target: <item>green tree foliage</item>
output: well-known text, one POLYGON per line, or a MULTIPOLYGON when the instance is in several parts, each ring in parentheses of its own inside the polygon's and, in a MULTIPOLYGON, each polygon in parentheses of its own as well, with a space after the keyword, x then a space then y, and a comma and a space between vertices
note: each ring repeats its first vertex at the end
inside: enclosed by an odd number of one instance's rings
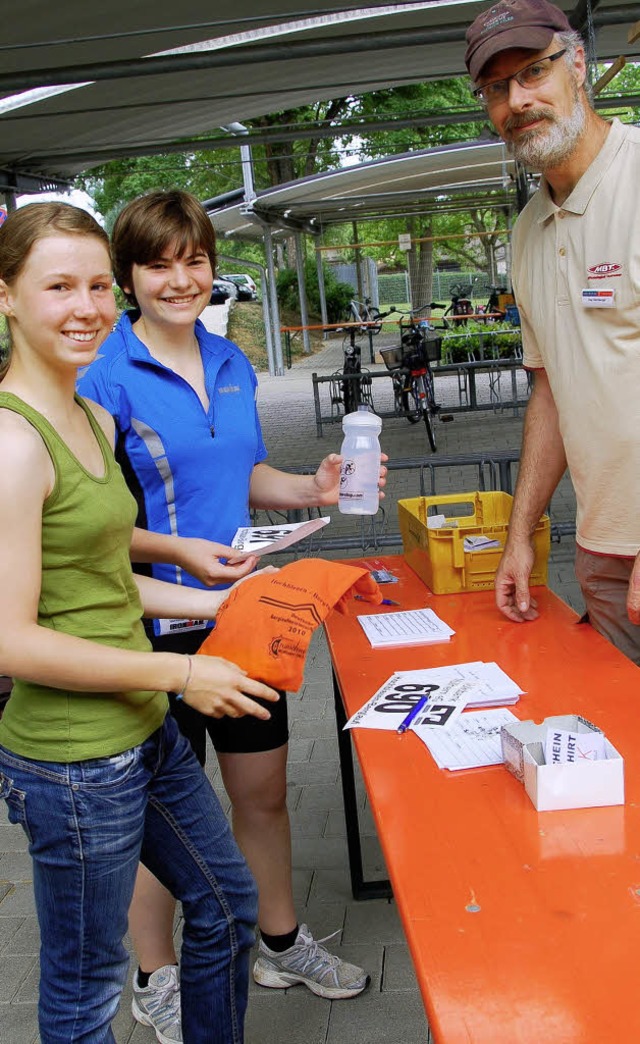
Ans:
MULTIPOLYGON (((382 120, 416 120, 409 125, 379 132, 363 129, 356 138, 363 160, 477 139, 488 134, 486 117, 479 112, 478 122, 445 124, 438 119, 444 115, 467 112, 475 107, 465 78, 454 78, 380 90, 352 100, 351 115, 360 117, 363 121, 382 120), (436 124, 419 125, 419 118, 436 117, 436 124)), ((451 201, 442 198, 440 212, 367 225, 366 239, 394 240, 400 232, 410 232, 413 238, 421 240, 406 257, 394 243, 370 250, 373 256, 387 266, 408 267, 413 304, 428 302, 431 298, 433 268, 445 256, 467 267, 493 269, 493 252, 497 229, 504 226, 504 215, 487 207, 449 213, 451 201)), ((343 138, 344 143, 354 139, 343 138)))
MULTIPOLYGON (((440 117, 446 114, 468 111, 475 107, 467 82, 463 77, 384 89, 364 95, 352 100, 351 115, 367 120, 379 118, 397 118, 408 119, 429 116, 440 117)), ((447 124, 438 122, 434 125, 423 126, 415 125, 380 132, 364 130, 358 137, 363 158, 372 158, 478 138, 488 124, 485 116, 480 112, 478 122, 459 124, 453 123, 447 124)))
POLYGON ((85 190, 94 200, 97 208, 104 218, 109 232, 121 207, 142 193, 156 189, 182 188, 191 192, 199 198, 206 199, 242 185, 241 163, 237 154, 223 155, 209 151, 190 153, 174 153, 117 160, 93 169, 76 180, 76 186, 85 190))
MULTIPOLYGON (((326 170, 334 169, 340 165, 339 138, 323 137, 313 135, 301 137, 294 141, 273 142, 266 145, 254 147, 253 154, 257 183, 264 187, 278 185, 326 170)), ((339 98, 269 114, 247 121, 247 128, 265 131, 275 128, 300 129, 311 131, 316 127, 320 128, 340 120, 348 113, 350 104, 347 98, 339 98)), ((340 125, 336 124, 336 135, 340 125)))
MULTIPOLYGON (((623 68, 604 89, 601 98, 612 97, 612 106, 610 110, 600 110, 600 114, 605 118, 610 118, 615 115, 627 122, 640 123, 640 107, 622 107, 613 100, 617 96, 631 96, 640 94, 640 64, 628 63, 623 68)), ((596 78, 603 74, 609 66, 598 65, 596 78)))
MULTIPOLYGON (((348 311, 349 303, 353 295, 353 288, 348 284, 338 281, 330 266, 323 266, 328 319, 330 323, 340 322, 348 311)), ((285 267, 279 274, 277 280, 278 299, 283 308, 298 311, 298 288, 296 270, 285 267)), ((309 309, 315 316, 320 316, 320 299, 316 264, 314 260, 308 258, 305 262, 305 280, 309 309)))

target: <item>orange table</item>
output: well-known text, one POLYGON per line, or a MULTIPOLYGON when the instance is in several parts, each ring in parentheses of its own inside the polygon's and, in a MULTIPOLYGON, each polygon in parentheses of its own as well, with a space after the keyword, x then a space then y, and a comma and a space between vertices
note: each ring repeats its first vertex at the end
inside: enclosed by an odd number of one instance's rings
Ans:
POLYGON ((512 709, 519 718, 540 720, 549 714, 578 712, 600 726, 625 759, 625 806, 537 813, 521 785, 501 766, 453 773, 438 769, 417 735, 355 729, 353 737, 434 1039, 445 1043, 526 1044, 636 1044, 640 1039, 640 713, 639 670, 587 626, 578 625, 576 614, 545 588, 536 590, 541 618, 527 625, 512 624, 497 613, 492 593, 433 596, 398 556, 382 559, 402 580, 384 589, 406 609, 430 605, 456 632, 450 643, 374 652, 354 617, 371 608, 355 602, 348 617, 331 614, 326 627, 336 682, 347 716, 351 716, 394 671, 476 660, 495 661, 527 692, 512 709))

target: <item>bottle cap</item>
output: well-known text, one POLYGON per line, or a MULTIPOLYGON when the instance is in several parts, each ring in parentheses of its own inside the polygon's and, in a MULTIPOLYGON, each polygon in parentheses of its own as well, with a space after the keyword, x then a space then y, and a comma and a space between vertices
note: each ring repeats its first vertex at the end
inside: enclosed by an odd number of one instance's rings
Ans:
POLYGON ((343 431, 363 429, 369 429, 379 433, 382 428, 382 419, 366 406, 359 406, 357 411, 345 415, 342 420, 343 431))

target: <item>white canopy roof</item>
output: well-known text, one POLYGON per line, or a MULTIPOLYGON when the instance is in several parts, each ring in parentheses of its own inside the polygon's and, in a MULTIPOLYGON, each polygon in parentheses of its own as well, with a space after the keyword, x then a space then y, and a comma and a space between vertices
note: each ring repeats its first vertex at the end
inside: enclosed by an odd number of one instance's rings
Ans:
MULTIPOLYGON (((113 0, 108 4, 80 4, 73 0, 22 0, 3 18, 0 79, 0 186, 25 188, 29 178, 64 179, 116 156, 158 151, 231 122, 322 99, 463 73, 464 31, 488 0, 411 0, 397 5, 371 0, 366 8, 357 0, 237 0, 226 6, 200 0, 113 0)), ((629 0, 592 0, 599 59, 638 53, 638 46, 626 43, 630 26, 640 19, 640 3, 629 0)), ((585 0, 577 0, 576 22, 584 20, 585 0)), ((559 0, 568 13, 575 8, 571 0, 559 0)))
POLYGON ((406 215, 433 207, 439 196, 473 191, 504 190, 504 203, 513 198, 514 163, 499 140, 453 145, 414 152, 306 178, 259 193, 252 206, 241 204, 210 211, 210 217, 219 237, 236 238, 262 238, 264 224, 268 225, 274 234, 297 226, 320 232, 322 226, 374 216, 406 215))

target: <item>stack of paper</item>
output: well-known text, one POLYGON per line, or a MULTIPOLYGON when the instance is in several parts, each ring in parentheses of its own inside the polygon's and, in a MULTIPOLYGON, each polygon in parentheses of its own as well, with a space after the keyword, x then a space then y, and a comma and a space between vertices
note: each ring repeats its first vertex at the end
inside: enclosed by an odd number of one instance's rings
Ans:
POLYGON ((437 642, 448 641, 455 632, 429 608, 358 616, 358 620, 373 648, 382 648, 407 645, 416 645, 437 642))
POLYGON ((430 691, 437 694, 439 688, 453 680, 464 680, 475 684, 466 706, 467 710, 487 707, 509 705, 517 702, 523 691, 495 662, 476 661, 437 668, 431 668, 400 672, 393 675, 386 684, 392 683, 403 685, 418 684, 430 687, 430 691))
MULTIPOLYGON (((516 703, 523 690, 495 663, 485 663, 478 661, 437 668, 429 668, 394 673, 352 717, 346 724, 345 728, 360 727, 395 731, 420 698, 427 695, 430 703, 445 702, 452 686, 464 683, 464 705, 466 710, 516 703)), ((462 702, 459 691, 456 695, 456 703, 462 702)))

